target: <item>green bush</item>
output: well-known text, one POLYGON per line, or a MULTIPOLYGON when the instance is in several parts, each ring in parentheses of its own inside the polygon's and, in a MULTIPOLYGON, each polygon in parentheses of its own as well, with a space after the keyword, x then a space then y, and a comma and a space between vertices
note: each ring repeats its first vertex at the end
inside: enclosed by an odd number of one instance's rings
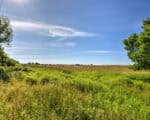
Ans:
POLYGON ((141 69, 139 65, 138 64, 134 64, 131 66, 129 66, 129 69, 133 69, 134 71, 139 70, 141 69))
POLYGON ((0 66, 14 66, 18 64, 19 62, 13 59, 8 57, 6 53, 5 53, 3 48, 0 46, 0 66))
POLYGON ((16 66, 11 69, 14 71, 22 71, 22 67, 20 66, 16 66))
POLYGON ((71 74, 73 72, 70 70, 63 70, 62 72, 65 74, 71 74))
POLYGON ((9 75, 4 68, 0 68, 0 80, 7 81, 9 80, 9 75))
POLYGON ((144 90, 146 88, 144 83, 141 81, 135 81, 134 83, 135 87, 141 90, 144 90))
POLYGON ((7 58, 6 61, 6 65, 9 66, 16 66, 14 65, 18 64, 18 62, 10 58, 7 58))
POLYGON ((50 82, 50 78, 48 77, 43 77, 40 82, 42 85, 46 84, 50 82))
POLYGON ((148 74, 132 74, 128 76, 129 79, 134 80, 141 80, 141 81, 150 83, 150 75, 148 74))
POLYGON ((18 65, 11 67, 11 70, 10 68, 11 72, 14 71, 18 72, 21 71, 26 72, 30 72, 32 70, 30 68, 22 66, 23 65, 18 65))
POLYGON ((27 77, 26 79, 26 83, 30 85, 36 85, 38 83, 37 79, 36 79, 32 77, 27 77))
POLYGON ((22 71, 26 72, 30 72, 32 70, 27 67, 23 67, 22 70, 22 71))
POLYGON ((25 75, 20 71, 16 71, 18 72, 14 72, 12 75, 13 77, 20 81, 24 80, 25 79, 25 75))

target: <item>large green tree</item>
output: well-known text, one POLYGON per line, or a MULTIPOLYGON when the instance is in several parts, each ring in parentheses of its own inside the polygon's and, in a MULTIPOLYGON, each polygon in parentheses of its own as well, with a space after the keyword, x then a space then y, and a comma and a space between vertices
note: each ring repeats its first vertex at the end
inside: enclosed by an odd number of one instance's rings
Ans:
POLYGON ((9 44, 12 40, 13 34, 9 19, 5 17, 0 17, 0 66, 12 66, 12 65, 14 66, 17 62, 14 60, 8 57, 7 55, 4 51, 3 46, 2 48, 2 44, 9 44))
POLYGON ((133 68, 136 69, 150 69, 150 19, 147 19, 143 21, 143 27, 142 25, 143 30, 140 34, 136 34, 136 33, 133 34, 128 38, 124 40, 125 48, 126 49, 128 53, 128 57, 134 62, 133 68))

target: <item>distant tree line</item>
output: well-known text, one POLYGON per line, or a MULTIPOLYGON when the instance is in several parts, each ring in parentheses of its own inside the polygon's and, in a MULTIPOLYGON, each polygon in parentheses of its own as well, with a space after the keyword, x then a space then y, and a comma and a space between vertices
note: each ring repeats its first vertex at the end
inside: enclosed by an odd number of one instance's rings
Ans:
POLYGON ((29 62, 26 64, 31 65, 40 65, 40 63, 36 62, 29 62))

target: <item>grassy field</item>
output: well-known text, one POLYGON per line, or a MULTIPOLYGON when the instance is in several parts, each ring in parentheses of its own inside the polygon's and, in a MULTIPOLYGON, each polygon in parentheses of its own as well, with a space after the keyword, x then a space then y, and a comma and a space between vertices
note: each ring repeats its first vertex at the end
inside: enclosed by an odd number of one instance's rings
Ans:
POLYGON ((69 65, 47 65, 43 66, 35 65, 23 65, 21 66, 12 67, 6 68, 0 68, 0 75, 1 79, 0 86, 0 120, 150 120, 150 71, 135 71, 129 70, 127 66, 83 66, 75 65, 77 66, 69 65))

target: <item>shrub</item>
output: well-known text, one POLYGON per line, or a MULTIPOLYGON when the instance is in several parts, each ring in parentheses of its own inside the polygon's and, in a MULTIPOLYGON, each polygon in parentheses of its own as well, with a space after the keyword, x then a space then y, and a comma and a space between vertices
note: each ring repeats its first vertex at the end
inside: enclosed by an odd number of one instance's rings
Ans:
POLYGON ((5 69, 4 68, 0 68, 0 80, 7 81, 9 80, 9 76, 5 69))
POLYGON ((150 75, 148 74, 130 74, 132 75, 128 76, 129 79, 134 80, 141 80, 141 81, 150 83, 150 75))
POLYGON ((24 67, 23 66, 22 71, 26 72, 30 72, 32 70, 26 67, 24 67))
POLYGON ((43 77, 40 82, 42 85, 49 83, 50 80, 49 77, 43 77))
POLYGON ((13 66, 13 71, 21 71, 22 69, 22 67, 20 66, 15 66, 14 68, 13 66))
POLYGON ((35 78, 31 77, 27 77, 26 79, 26 83, 30 85, 36 85, 37 84, 37 80, 35 78))
POLYGON ((8 57, 6 53, 5 53, 3 48, 0 46, 0 65, 3 66, 14 66, 18 64, 19 62, 13 59, 8 57))
POLYGON ((21 81, 25 79, 25 75, 20 71, 16 71, 18 72, 14 72, 13 75, 17 80, 21 80, 21 81))
POLYGON ((133 69, 135 71, 142 69, 138 64, 134 64, 131 66, 129 66, 129 69, 133 69))
POLYGON ((65 74, 71 74, 73 72, 70 70, 63 70, 62 72, 65 74))
POLYGON ((145 88, 145 84, 141 81, 135 81, 134 83, 135 87, 141 90, 144 90, 145 88))
POLYGON ((10 58, 7 58, 6 61, 6 65, 9 66, 16 66, 14 65, 18 64, 18 62, 10 58))

